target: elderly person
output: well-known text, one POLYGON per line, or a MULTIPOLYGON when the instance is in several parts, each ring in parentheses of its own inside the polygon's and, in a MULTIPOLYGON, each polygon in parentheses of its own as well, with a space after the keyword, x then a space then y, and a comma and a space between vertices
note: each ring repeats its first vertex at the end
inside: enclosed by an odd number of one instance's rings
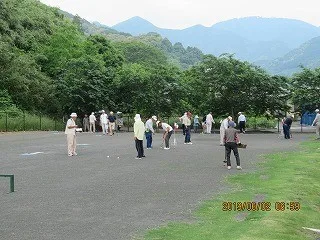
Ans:
POLYGON ((115 129, 115 125, 116 117, 115 117, 113 112, 111 111, 110 110, 110 115, 108 116, 109 128, 109 134, 111 137, 114 133, 115 129))
POLYGON ((103 134, 104 135, 106 135, 108 131, 108 116, 105 112, 104 110, 100 111, 103 113, 100 116, 100 123, 102 128, 103 134))
POLYGON ((146 122, 145 125, 145 132, 147 143, 147 149, 151 149, 152 147, 152 136, 155 132, 155 131, 153 127, 153 122, 156 122, 157 121, 157 117, 155 116, 150 117, 146 122))
POLYGON ((162 121, 157 121, 157 125, 160 129, 161 126, 164 131, 163 138, 164 142, 165 140, 165 145, 164 149, 167 150, 169 150, 170 149, 169 142, 171 136, 173 132, 173 129, 169 124, 165 123, 160 122, 162 121))
POLYGON ((233 121, 229 121, 228 124, 229 128, 225 130, 224 139, 225 149, 227 165, 227 169, 230 170, 231 168, 231 164, 230 160, 231 150, 233 151, 236 161, 238 171, 242 169, 240 165, 240 159, 238 151, 238 144, 240 144, 239 136, 238 135, 238 131, 233 127, 235 127, 235 123, 233 121))
POLYGON ((223 119, 220 123, 221 123, 220 128, 220 146, 223 146, 224 144, 224 140, 225 130, 228 129, 228 122, 231 121, 232 121, 232 117, 230 116, 226 117, 228 118, 223 119))
POLYGON ((316 133, 317 139, 320 139, 320 116, 319 109, 316 109, 315 112, 316 112, 316 116, 312 124, 312 126, 316 126, 316 133))
POLYGON ((245 133, 246 118, 244 114, 241 112, 239 112, 238 115, 239 115, 238 118, 238 122, 240 133, 245 133))
POLYGON ((87 114, 85 114, 83 120, 83 131, 85 132, 89 132, 89 118, 87 114))
POLYGON ((288 116, 288 118, 287 116, 283 122, 283 126, 284 138, 286 139, 290 139, 291 137, 290 130, 293 120, 292 121, 293 116, 288 116))
POLYGON ((140 114, 136 114, 134 120, 135 120, 134 127, 134 138, 137 151, 138 155, 137 155, 136 159, 142 159, 142 157, 145 157, 144 153, 143 144, 143 140, 144 136, 145 128, 144 124, 141 119, 140 114))
POLYGON ((182 125, 183 135, 185 135, 186 129, 185 123, 187 118, 189 118, 187 116, 187 112, 185 112, 184 115, 179 118, 180 122, 182 122, 182 125))
POLYGON ((187 118, 184 120, 185 124, 185 140, 184 144, 192 144, 191 139, 191 118, 192 114, 189 112, 187 112, 187 118))
POLYGON ((96 118, 93 111, 89 117, 90 128, 90 132, 94 132, 93 133, 96 131, 95 126, 96 118))
POLYGON ((211 134, 212 124, 213 124, 215 123, 213 119, 212 112, 210 112, 206 117, 206 132, 207 134, 211 134))
POLYGON ((77 113, 73 113, 69 116, 71 117, 67 122, 65 130, 65 134, 67 135, 67 142, 68 156, 75 156, 77 155, 76 150, 76 128, 78 127, 75 122, 77 117, 77 113))

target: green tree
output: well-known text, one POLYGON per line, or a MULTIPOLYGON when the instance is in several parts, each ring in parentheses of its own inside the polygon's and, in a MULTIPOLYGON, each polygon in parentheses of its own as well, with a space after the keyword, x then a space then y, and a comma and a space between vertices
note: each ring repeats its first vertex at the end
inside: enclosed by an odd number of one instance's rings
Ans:
POLYGON ((302 111, 314 111, 315 108, 320 108, 320 101, 319 103, 320 96, 320 67, 313 70, 304 67, 302 72, 294 74, 291 80, 293 89, 293 94, 292 99, 294 104, 302 111))

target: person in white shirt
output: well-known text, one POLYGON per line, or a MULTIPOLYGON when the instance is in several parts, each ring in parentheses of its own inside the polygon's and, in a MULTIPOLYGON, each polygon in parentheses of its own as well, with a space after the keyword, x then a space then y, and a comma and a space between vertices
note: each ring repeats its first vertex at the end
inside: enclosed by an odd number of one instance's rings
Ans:
POLYGON ((155 132, 153 128, 153 122, 156 122, 157 121, 157 117, 155 116, 150 117, 146 122, 145 125, 145 130, 146 128, 145 132, 147 143, 147 149, 151 149, 152 147, 152 136, 155 132))
POLYGON ((225 130, 228 129, 228 125, 229 121, 232 121, 232 117, 230 116, 228 116, 228 117, 222 120, 221 120, 220 124, 221 122, 220 129, 220 146, 223 146, 224 144, 224 140, 225 130))
POLYGON ((187 112, 185 112, 184 115, 179 118, 180 122, 182 122, 182 125, 183 135, 185 135, 186 129, 185 122, 188 117, 187 116, 187 112))
POLYGON ((68 156, 75 156, 77 155, 76 150, 76 128, 78 127, 75 122, 77 117, 77 113, 73 113, 69 116, 71 117, 67 122, 65 130, 65 134, 67 135, 67 142, 68 156))
POLYGON ((211 134, 212 127, 212 123, 213 124, 215 123, 213 119, 212 112, 210 112, 206 117, 206 132, 207 134, 211 134))
POLYGON ((90 128, 90 132, 93 132, 94 134, 95 130, 96 132, 95 127, 96 118, 93 111, 89 117, 90 128))
POLYGON ((106 111, 102 110, 102 114, 100 116, 100 123, 102 127, 103 135, 106 135, 108 132, 108 115, 104 112, 106 111))
POLYGON ((145 127, 144 124, 141 119, 140 114, 136 114, 134 120, 135 120, 134 127, 134 138, 137 151, 138 155, 136 158, 137 159, 142 159, 142 157, 145 157, 144 153, 143 144, 143 140, 145 131, 145 127))
POLYGON ((316 116, 312 124, 312 126, 316 126, 316 133, 317 139, 320 139, 320 116, 319 109, 316 109, 315 112, 316 112, 316 116))
POLYGON ((185 129, 186 127, 185 132, 185 140, 184 144, 192 144, 191 139, 191 120, 192 114, 189 112, 187 112, 187 118, 184 119, 185 129))
POLYGON ((162 121, 157 121, 156 123, 159 128, 162 127, 164 131, 163 138, 164 142, 165 140, 165 145, 164 149, 167 150, 169 150, 170 149, 169 142, 171 136, 173 132, 173 129, 169 124, 165 123, 160 122, 162 121))
POLYGON ((239 112, 238 115, 239 115, 238 118, 238 122, 240 133, 245 133, 246 118, 244 114, 241 112, 239 112))

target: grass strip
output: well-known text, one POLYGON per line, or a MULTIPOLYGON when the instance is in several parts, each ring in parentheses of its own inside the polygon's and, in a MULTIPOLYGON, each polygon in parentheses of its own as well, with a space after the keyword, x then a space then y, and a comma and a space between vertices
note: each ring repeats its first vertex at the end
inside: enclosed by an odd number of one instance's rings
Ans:
POLYGON ((231 186, 231 191, 227 194, 223 194, 203 203, 195 213, 199 220, 195 223, 170 223, 166 226, 148 231, 144 237, 148 240, 211 240, 219 239, 234 240, 276 240, 293 240, 320 239, 319 234, 303 229, 305 227, 320 229, 320 142, 314 141, 301 143, 301 148, 294 152, 286 152, 267 155, 264 162, 259 163, 259 171, 254 173, 244 173, 229 177, 227 181, 231 186), (248 205, 244 208, 245 202, 253 204, 254 201, 260 202, 260 210, 248 205), (226 204, 226 202, 231 202, 231 207, 226 204), (265 209, 261 209, 263 202, 265 209))

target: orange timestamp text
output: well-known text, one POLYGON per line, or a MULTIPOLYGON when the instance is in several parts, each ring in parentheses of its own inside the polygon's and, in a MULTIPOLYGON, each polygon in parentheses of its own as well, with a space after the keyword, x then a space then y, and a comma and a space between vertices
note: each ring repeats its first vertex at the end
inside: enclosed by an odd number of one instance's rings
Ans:
POLYGON ((300 202, 286 202, 280 201, 273 204, 270 202, 263 202, 265 201, 259 202, 250 201, 246 202, 235 202, 227 201, 222 203, 222 210, 225 211, 270 211, 273 209, 277 211, 287 211, 285 210, 294 211, 299 211, 301 207, 300 202))

